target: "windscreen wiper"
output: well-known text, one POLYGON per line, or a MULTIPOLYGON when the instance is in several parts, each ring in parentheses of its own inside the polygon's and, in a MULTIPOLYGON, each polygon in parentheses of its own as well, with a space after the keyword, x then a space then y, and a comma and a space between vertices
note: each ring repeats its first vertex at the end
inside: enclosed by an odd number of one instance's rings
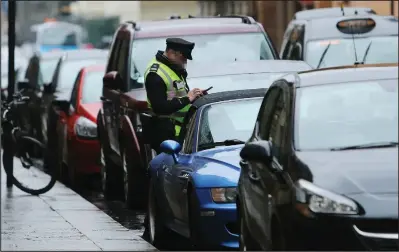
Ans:
POLYGON ((335 148, 329 149, 332 151, 350 150, 361 149, 379 148, 390 147, 394 147, 399 145, 399 143, 397 142, 391 141, 393 142, 382 142, 370 143, 366 144, 349 146, 337 148, 335 148))
POLYGON ((363 65, 365 62, 365 60, 368 54, 368 53, 373 41, 370 41, 370 42, 367 47, 363 58, 362 61, 363 65))
POLYGON ((319 69, 320 65, 321 67, 321 63, 322 63, 327 52, 331 45, 331 42, 329 42, 329 43, 326 47, 322 54, 317 66, 316 69, 319 69))
POLYGON ((219 146, 231 146, 236 145, 243 144, 246 142, 236 139, 229 139, 219 142, 207 143, 199 145, 198 148, 199 150, 203 150, 213 148, 219 146))

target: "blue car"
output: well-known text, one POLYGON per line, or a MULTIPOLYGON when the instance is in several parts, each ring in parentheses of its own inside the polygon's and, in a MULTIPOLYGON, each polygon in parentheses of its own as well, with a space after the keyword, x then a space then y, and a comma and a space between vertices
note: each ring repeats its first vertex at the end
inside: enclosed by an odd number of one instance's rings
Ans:
POLYGON ((162 242, 167 240, 167 234, 171 230, 190 239, 197 248, 214 248, 218 247, 231 248, 238 248, 239 242, 236 207, 236 189, 240 172, 239 159, 239 152, 251 134, 266 89, 252 89, 248 90, 231 91, 209 94, 197 100, 190 110, 182 129, 183 139, 164 141, 161 145, 162 153, 156 156, 149 164, 148 172, 150 179, 147 222, 147 231, 150 242, 156 246, 161 246, 162 242))

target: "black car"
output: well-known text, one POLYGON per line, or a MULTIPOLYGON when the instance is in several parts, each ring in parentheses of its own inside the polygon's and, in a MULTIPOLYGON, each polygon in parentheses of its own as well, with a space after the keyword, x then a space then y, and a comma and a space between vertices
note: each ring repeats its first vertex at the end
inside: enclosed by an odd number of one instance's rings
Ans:
POLYGON ((237 206, 240 222, 240 244, 241 250, 360 250, 398 250, 398 64, 384 65, 368 65, 323 69, 288 75, 272 84, 265 96, 259 112, 252 136, 240 152, 241 159, 240 163, 241 171, 238 186, 237 206))
POLYGON ((43 136, 45 136, 44 141, 47 145, 49 151, 47 152, 48 156, 45 160, 46 164, 53 166, 55 161, 55 156, 54 152, 56 151, 56 124, 58 117, 58 110, 57 101, 68 100, 71 96, 72 89, 79 72, 84 67, 99 64, 103 64, 107 61, 108 51, 95 49, 84 49, 80 50, 76 50, 66 51, 62 57, 58 61, 54 74, 50 83, 44 86, 41 104, 42 102, 43 112, 40 117, 34 119, 42 121, 41 128, 43 136))
POLYGON ((23 94, 30 97, 29 102, 19 106, 19 110, 18 117, 22 123, 21 127, 25 129, 33 136, 34 136, 40 140, 45 140, 45 134, 43 137, 42 126, 41 128, 42 123, 36 119, 40 118, 44 111, 42 99, 44 86, 50 83, 58 62, 64 52, 60 51, 53 51, 55 52, 39 53, 35 53, 29 60, 25 70, 19 73, 19 76, 17 84, 17 89, 23 89, 23 94), (21 73, 24 77, 22 79, 21 73))
POLYGON ((287 27, 284 36, 280 51, 280 58, 292 60, 304 60, 314 68, 340 66, 354 64, 355 62, 367 64, 388 63, 398 63, 398 18, 391 16, 384 16, 376 15, 373 9, 363 8, 324 8, 322 9, 301 11, 297 13, 287 27))

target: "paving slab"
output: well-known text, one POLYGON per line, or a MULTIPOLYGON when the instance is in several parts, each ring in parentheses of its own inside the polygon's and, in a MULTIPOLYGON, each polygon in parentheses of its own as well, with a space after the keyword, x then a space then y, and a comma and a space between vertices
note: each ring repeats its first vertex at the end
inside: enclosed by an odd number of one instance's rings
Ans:
MULTIPOLYGON (((156 251, 157 249, 148 243, 138 235, 137 231, 127 229, 91 203, 61 183, 57 182, 53 189, 47 193, 40 196, 31 196, 14 187, 10 190, 6 189, 6 177, 3 167, 1 167, 1 251, 96 251, 156 251)), ((15 161, 14 168, 18 174, 22 175, 20 163, 15 161)), ((39 172, 35 172, 45 179, 46 174, 39 172)))

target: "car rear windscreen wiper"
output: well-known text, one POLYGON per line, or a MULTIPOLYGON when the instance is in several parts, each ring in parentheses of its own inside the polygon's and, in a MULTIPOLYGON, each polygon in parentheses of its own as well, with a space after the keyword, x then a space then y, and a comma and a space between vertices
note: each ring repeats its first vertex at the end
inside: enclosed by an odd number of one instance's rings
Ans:
POLYGON ((322 63, 327 52, 331 45, 331 42, 329 42, 329 43, 326 47, 321 56, 317 66, 316 69, 319 69, 322 63))
POLYGON ((366 59, 368 55, 368 53, 373 41, 370 41, 370 42, 367 47, 365 51, 365 53, 363 57, 362 62, 364 64, 366 59))
POLYGON ((198 147, 199 150, 203 150, 213 148, 219 146, 229 146, 243 144, 246 142, 236 139, 229 139, 220 142, 216 142, 210 143, 200 144, 198 147))
POLYGON ((332 151, 350 150, 361 149, 379 148, 390 147, 394 147, 399 145, 399 143, 397 142, 378 142, 374 143, 370 143, 366 144, 349 146, 337 148, 335 148, 329 149, 332 151))

